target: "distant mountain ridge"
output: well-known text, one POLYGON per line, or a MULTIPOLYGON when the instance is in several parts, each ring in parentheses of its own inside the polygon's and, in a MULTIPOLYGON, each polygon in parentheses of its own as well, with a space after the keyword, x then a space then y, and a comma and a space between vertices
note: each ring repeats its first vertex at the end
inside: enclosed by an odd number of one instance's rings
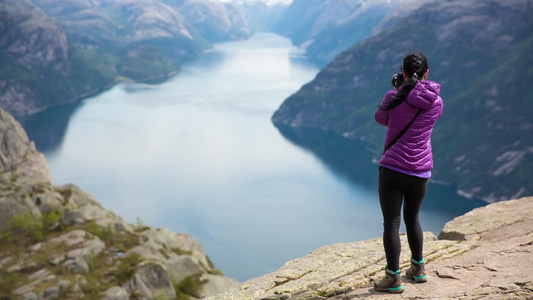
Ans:
POLYGON ((318 128, 366 141, 377 158, 382 150, 385 131, 373 119, 374 112, 381 99, 390 86, 390 76, 398 70, 405 53, 421 50, 426 53, 430 61, 430 79, 440 82, 445 106, 443 116, 437 123, 432 138, 435 160, 433 180, 456 187, 465 196, 481 198, 489 202, 533 194, 529 170, 533 170, 533 124, 530 117, 533 111, 533 33, 533 22, 529 16, 533 10, 533 0, 503 2, 494 0, 472 1, 404 1, 376 27, 373 35, 340 55, 311 82, 285 101, 272 117, 273 122, 279 126, 318 128))
POLYGON ((2 0, 0 4, 0 100, 0 106, 15 116, 31 114, 53 105, 72 102, 98 92, 124 80, 144 81, 167 77, 177 72, 183 62, 192 59, 212 47, 211 43, 225 41, 247 39, 260 25, 249 20, 252 16, 265 21, 277 8, 271 8, 264 3, 248 3, 244 5, 197 0, 157 0, 153 1, 133 0, 2 0))
POLYGON ((398 6, 402 0, 294 0, 271 29, 277 33, 290 37, 293 43, 305 49, 310 59, 319 65, 324 66, 331 62, 336 56, 356 43, 368 37, 374 29, 391 10, 398 6))

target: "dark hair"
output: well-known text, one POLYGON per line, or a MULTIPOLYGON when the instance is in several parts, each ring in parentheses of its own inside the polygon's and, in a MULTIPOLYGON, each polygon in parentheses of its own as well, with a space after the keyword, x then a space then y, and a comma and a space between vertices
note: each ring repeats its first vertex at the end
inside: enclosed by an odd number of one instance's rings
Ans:
POLYGON ((425 74, 429 68, 428 60, 424 54, 420 52, 410 54, 404 57, 402 66, 402 70, 404 71, 408 78, 403 84, 400 88, 394 99, 385 106, 380 105, 380 110, 389 110, 394 108, 404 101, 409 93, 415 86, 419 78, 425 74))
POLYGON ((404 82, 403 74, 401 73, 397 73, 399 74, 394 74, 391 80, 391 84, 392 84, 394 88, 399 89, 400 87, 404 82))

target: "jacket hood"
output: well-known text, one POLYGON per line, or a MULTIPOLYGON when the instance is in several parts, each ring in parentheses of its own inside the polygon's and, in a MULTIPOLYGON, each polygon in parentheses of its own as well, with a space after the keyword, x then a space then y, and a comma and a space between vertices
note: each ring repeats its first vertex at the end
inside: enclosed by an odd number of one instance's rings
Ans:
POLYGON ((441 87, 439 83, 433 81, 425 80, 419 80, 413 89, 409 93, 407 97, 407 102, 412 106, 424 109, 429 109, 433 104, 439 97, 441 87))

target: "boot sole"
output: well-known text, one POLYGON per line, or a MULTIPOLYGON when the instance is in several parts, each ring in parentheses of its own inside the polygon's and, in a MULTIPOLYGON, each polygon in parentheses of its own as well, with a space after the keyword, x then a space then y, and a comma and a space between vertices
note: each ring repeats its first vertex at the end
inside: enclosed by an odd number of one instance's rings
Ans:
POLYGON ((411 276, 406 274, 406 277, 413 280, 417 283, 423 283, 427 282, 427 276, 421 277, 422 278, 418 278, 415 276, 411 276))
POLYGON ((377 291, 382 292, 386 292, 398 294, 405 292, 404 291, 403 285, 402 287, 398 289, 388 288, 381 288, 374 286, 374 289, 377 291))

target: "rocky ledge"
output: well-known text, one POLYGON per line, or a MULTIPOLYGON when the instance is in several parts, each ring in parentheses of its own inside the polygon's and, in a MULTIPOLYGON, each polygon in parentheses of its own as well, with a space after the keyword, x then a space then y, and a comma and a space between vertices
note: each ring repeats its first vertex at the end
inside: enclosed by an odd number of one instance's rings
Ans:
MULTIPOLYGON (((268 300, 280 299, 303 300, 333 299, 338 300, 363 298, 368 299, 382 299, 388 297, 398 299, 533 299, 533 197, 501 202, 476 209, 447 223, 438 237, 429 232, 425 233, 424 252, 429 279, 427 283, 417 284, 402 275, 405 291, 401 296, 373 291, 373 282, 384 275, 383 269, 386 263, 381 238, 358 242, 329 245, 316 250, 305 257, 296 259, 287 263, 277 271, 248 281, 238 287, 208 299, 213 300, 257 299, 268 300)), ((410 260, 406 236, 402 235, 402 245, 401 268, 404 275, 410 260)))
POLYGON ((238 285, 236 280, 223 276, 205 253, 200 243, 188 234, 177 234, 163 228, 154 228, 141 224, 129 224, 114 213, 105 209, 97 199, 74 185, 57 186, 52 182, 44 156, 37 151, 18 122, 0 108, 0 299, 114 299, 168 299, 191 300, 211 296, 238 285))

